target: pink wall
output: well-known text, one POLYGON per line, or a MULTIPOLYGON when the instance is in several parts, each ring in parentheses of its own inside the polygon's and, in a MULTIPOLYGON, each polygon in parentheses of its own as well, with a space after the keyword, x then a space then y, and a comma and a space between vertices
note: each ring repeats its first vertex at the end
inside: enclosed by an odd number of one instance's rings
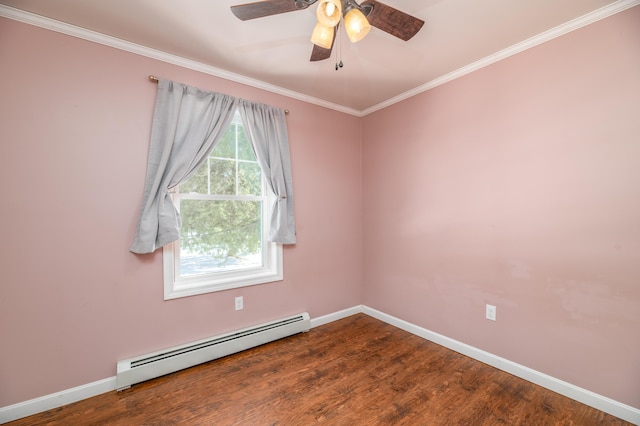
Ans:
POLYGON ((0 174, 2 207, 0 211, 0 258, 2 278, 0 302, 0 407, 115 376, 117 360, 303 311, 317 317, 362 303, 361 208, 361 119, 111 48, 0 18, 0 174), (127 251, 133 237, 140 206, 156 86, 146 80, 150 74, 292 110, 288 118, 293 169, 298 245, 284 249, 285 282, 168 301, 163 300, 161 252, 140 257, 127 251), (234 296, 244 295, 245 310, 234 312, 234 296))
POLYGON ((132 54, 0 18, 0 180, 3 184, 0 214, 0 407, 114 376, 116 360, 306 310, 315 317, 361 303, 635 407, 640 407, 640 127, 637 110, 640 101, 640 8, 637 7, 361 119, 132 54), (285 249, 285 282, 163 302, 161 253, 139 257, 128 252, 140 205, 155 87, 145 79, 149 73, 288 109, 299 243, 285 249), (498 322, 484 320, 484 303, 498 305, 498 322), (233 298, 243 294, 246 310, 234 312, 233 298))
POLYGON ((363 118, 364 252, 365 305, 627 404, 640 408, 640 6, 569 34, 363 118), (497 305, 497 323, 484 319, 485 304, 497 305))

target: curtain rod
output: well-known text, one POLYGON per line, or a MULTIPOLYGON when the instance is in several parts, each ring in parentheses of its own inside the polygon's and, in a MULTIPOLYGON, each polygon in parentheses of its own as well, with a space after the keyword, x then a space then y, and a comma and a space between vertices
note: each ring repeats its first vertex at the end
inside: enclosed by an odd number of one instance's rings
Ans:
MULTIPOLYGON (((148 77, 149 81, 153 82, 154 83, 158 83, 159 79, 156 77, 152 75, 149 75, 148 77)), ((285 109, 285 114, 289 114, 289 110, 285 109)))

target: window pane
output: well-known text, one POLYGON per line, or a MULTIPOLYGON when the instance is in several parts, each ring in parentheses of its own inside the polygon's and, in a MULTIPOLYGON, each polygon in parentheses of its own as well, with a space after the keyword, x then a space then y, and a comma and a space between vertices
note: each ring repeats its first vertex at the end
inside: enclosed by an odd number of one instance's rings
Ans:
POLYGON ((256 163, 239 162, 238 165, 238 193, 242 195, 262 195, 262 176, 260 166, 256 163))
POLYGON ((232 160, 210 159, 211 194, 231 195, 235 195, 236 187, 236 172, 235 168, 236 162, 232 160))
POLYGON ((183 219, 180 240, 180 276, 186 276, 263 266, 262 255, 261 213, 262 206, 260 201, 219 201, 197 200, 182 200, 180 204, 181 215, 183 219))

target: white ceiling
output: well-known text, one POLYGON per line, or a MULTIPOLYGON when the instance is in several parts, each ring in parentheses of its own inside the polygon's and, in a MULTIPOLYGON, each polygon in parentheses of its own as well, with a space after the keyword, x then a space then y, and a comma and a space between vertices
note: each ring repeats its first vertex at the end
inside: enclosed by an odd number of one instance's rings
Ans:
POLYGON ((374 27, 364 40, 352 45, 344 33, 330 60, 309 62, 312 45, 309 40, 315 21, 315 5, 308 9, 247 21, 240 21, 230 11, 230 5, 248 2, 241 0, 0 0, 0 4, 12 7, 0 9, 0 15, 11 16, 19 9, 187 59, 210 68, 213 74, 218 70, 256 80, 293 92, 299 97, 357 114, 367 113, 438 82, 446 80, 478 66, 639 3, 634 0, 386 0, 381 2, 425 20, 425 25, 414 38, 406 43, 374 27), (340 51, 344 67, 335 71, 336 51, 340 51))

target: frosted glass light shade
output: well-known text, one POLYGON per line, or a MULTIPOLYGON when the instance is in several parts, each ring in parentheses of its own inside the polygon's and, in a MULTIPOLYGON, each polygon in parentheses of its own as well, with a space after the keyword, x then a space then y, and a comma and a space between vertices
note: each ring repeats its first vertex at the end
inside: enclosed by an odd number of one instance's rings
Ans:
POLYGON ((342 14, 342 6, 340 0, 321 0, 318 5, 316 13, 318 22, 328 27, 335 27, 340 21, 342 14))
POLYGON ((318 22, 315 27, 312 34, 311 42, 318 46, 329 50, 332 46, 334 38, 334 27, 329 27, 322 24, 318 22))
POLYGON ((345 13, 344 19, 345 29, 351 42, 355 43, 363 39, 367 35, 371 28, 369 22, 361 11, 355 8, 354 8, 345 13))

